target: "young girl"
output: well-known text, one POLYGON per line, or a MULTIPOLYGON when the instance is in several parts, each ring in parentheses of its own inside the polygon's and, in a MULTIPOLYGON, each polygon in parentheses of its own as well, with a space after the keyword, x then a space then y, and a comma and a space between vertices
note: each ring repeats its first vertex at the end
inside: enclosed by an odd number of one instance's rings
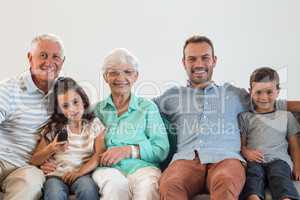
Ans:
POLYGON ((42 137, 31 159, 32 164, 39 166, 49 159, 54 159, 57 165, 56 170, 46 175, 47 179, 44 185, 44 199, 51 199, 55 200, 62 199, 68 199, 69 191, 75 194, 77 200, 98 200, 99 198, 97 186, 93 181, 89 174, 97 167, 98 163, 99 154, 104 151, 104 128, 100 121, 94 117, 94 114, 89 110, 90 104, 87 96, 83 89, 71 78, 59 78, 54 86, 52 96, 52 102, 50 101, 54 111, 48 122, 42 131, 42 137), (62 130, 67 132, 67 136, 61 137, 62 130))

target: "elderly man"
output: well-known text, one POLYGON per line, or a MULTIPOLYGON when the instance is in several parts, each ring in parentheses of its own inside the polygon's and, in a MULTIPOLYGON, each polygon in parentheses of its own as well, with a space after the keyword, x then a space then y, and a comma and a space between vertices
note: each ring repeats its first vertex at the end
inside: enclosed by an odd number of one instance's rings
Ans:
MULTIPOLYGON (((242 164, 244 161, 240 154, 240 135, 238 127, 237 118, 238 113, 244 111, 249 108, 250 104, 249 95, 245 90, 237 88, 229 84, 225 84, 221 86, 215 84, 212 80, 213 70, 217 62, 217 58, 214 53, 213 45, 210 39, 206 37, 196 35, 188 39, 185 43, 183 50, 183 65, 187 73, 189 80, 189 87, 170 88, 161 96, 155 99, 162 115, 170 124, 177 136, 177 152, 174 154, 172 162, 164 172, 160 180, 160 191, 162 200, 172 200, 176 199, 185 200, 191 199, 195 194, 209 191, 211 200, 232 199, 237 199, 243 187, 245 180, 245 170, 242 164)), ((288 102, 287 106, 289 110, 297 111, 298 102, 288 102)), ((278 102, 276 107, 285 108, 285 102, 278 102)))
POLYGON ((41 196, 41 189, 45 179, 43 172, 29 163, 33 149, 35 148, 38 136, 37 131, 47 120, 50 115, 47 109, 48 105, 47 94, 52 85, 53 81, 57 78, 64 62, 63 44, 60 39, 53 35, 49 34, 37 36, 33 39, 28 56, 30 67, 28 71, 18 77, 7 80, 0 83, 0 182, 1 188, 4 193, 4 200, 28 200, 39 199, 41 196))

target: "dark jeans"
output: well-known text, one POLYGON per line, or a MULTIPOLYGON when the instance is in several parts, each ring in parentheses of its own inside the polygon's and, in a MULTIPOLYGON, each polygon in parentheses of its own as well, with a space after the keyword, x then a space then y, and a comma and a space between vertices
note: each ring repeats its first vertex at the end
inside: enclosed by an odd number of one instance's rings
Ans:
POLYGON ((76 200, 99 200, 99 192, 97 186, 92 179, 90 175, 86 175, 86 176, 79 177, 73 184, 69 186, 62 181, 59 177, 49 177, 46 181, 44 185, 44 200, 68 200, 69 192, 74 193, 76 197, 76 200))
POLYGON ((265 163, 249 162, 247 167, 246 178, 246 183, 239 199, 245 199, 251 195, 256 194, 260 199, 264 199, 265 193, 265 187, 268 186, 270 190, 273 199, 277 200, 284 198, 296 199, 298 200, 299 196, 295 187, 291 179, 292 173, 289 165, 285 161, 281 160, 276 160, 269 163, 265 163))

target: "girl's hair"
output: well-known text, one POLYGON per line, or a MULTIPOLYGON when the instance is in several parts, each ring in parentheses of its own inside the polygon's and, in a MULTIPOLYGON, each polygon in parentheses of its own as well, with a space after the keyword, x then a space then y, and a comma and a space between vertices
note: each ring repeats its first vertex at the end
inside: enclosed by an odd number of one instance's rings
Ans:
POLYGON ((64 94, 70 90, 74 90, 82 99, 83 104, 84 108, 84 113, 82 117, 83 121, 86 122, 90 122, 96 117, 90 108, 90 104, 89 99, 83 88, 76 83, 76 81, 71 78, 67 77, 61 77, 57 79, 55 83, 52 91, 50 91, 49 98, 49 108, 50 112, 53 112, 50 118, 47 122, 45 126, 43 126, 43 134, 45 138, 49 141, 50 139, 53 140, 56 135, 59 131, 63 129, 68 122, 68 120, 64 115, 59 106, 58 101, 58 95, 64 94))

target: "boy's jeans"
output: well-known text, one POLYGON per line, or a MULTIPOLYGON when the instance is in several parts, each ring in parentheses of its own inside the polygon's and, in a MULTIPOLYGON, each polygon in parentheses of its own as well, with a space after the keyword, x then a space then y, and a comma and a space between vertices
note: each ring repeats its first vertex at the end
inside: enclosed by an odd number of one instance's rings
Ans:
POLYGON ((288 198, 295 199, 299 199, 299 196, 295 187, 291 179, 292 174, 289 165, 285 161, 281 160, 275 160, 269 163, 265 163, 249 162, 248 164, 247 171, 246 182, 245 186, 241 195, 241 199, 245 199, 252 194, 255 194, 262 199, 264 199, 266 185, 268 185, 273 199, 282 199, 283 197, 288 198))

